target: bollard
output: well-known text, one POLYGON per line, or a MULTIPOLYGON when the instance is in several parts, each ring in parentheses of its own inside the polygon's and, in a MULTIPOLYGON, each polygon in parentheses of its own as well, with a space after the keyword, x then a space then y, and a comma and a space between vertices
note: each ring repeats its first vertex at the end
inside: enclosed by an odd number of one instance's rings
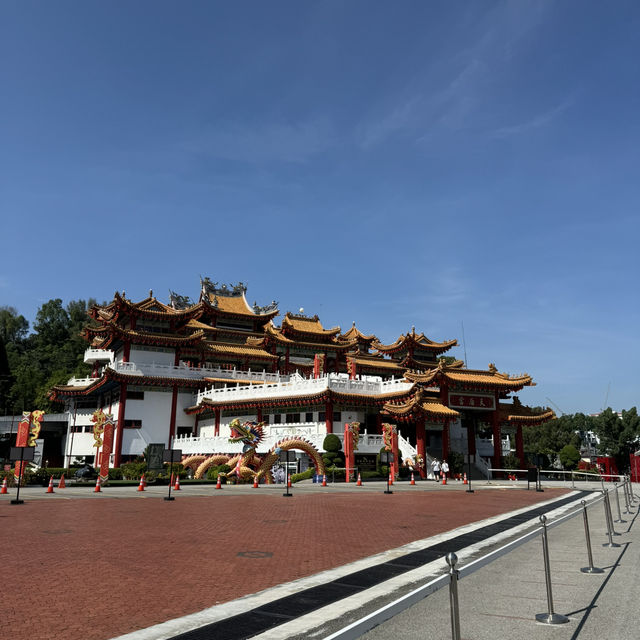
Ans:
POLYGON ((552 588, 551 581, 547 531, 546 522, 547 519, 545 515, 540 515, 540 521, 542 524, 542 535, 543 555, 544 561, 547 596, 548 608, 548 613, 542 613, 535 616, 537 621, 546 624, 560 624, 569 622, 569 618, 563 615, 555 613, 553 607, 552 588))
POLYGON ((594 567, 593 563, 592 552, 589 529, 586 501, 585 500, 581 500, 583 507, 583 515, 587 550, 589 566, 580 569, 581 573, 598 574, 604 573, 604 570, 600 568, 594 567))
POLYGON ((450 552, 446 557, 446 561, 450 568, 449 575, 450 573, 450 606, 451 622, 452 640, 460 640, 460 631, 459 610, 457 585, 459 572, 455 569, 455 565, 458 559, 456 553, 450 552))
POLYGON ((571 472, 571 479, 572 489, 575 489, 574 474, 572 470, 571 472))
POLYGON ((622 535, 616 531, 614 525, 614 521, 612 513, 611 501, 609 495, 610 489, 607 489, 605 497, 609 519, 611 526, 611 531, 613 537, 622 535))
POLYGON ((624 515, 631 515, 632 513, 630 510, 628 496, 627 484, 627 480, 625 478, 625 482, 623 483, 623 487, 624 491, 623 491, 625 503, 625 508, 624 515))
POLYGON ((628 496, 629 508, 630 510, 633 506, 634 498, 632 491, 632 486, 630 477, 627 477, 626 485, 628 496))
POLYGON ((611 548, 620 547, 620 545, 613 542, 612 536, 612 532, 613 526, 611 520, 610 512, 607 505, 608 499, 607 491, 603 491, 604 497, 603 503, 605 514, 605 518, 606 522, 609 541, 608 543, 604 543, 603 546, 611 548))
POLYGON ((626 521, 622 519, 622 514, 621 514, 619 497, 618 492, 618 485, 619 484, 615 483, 615 493, 616 503, 617 509, 618 519, 613 522, 624 523, 626 523, 626 521))

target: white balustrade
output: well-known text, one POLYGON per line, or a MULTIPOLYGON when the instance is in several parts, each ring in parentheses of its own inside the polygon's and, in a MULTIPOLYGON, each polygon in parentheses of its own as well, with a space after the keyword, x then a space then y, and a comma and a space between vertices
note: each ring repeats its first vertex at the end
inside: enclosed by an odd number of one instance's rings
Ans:
POLYGON ((83 378, 76 378, 74 377, 67 381, 67 386, 75 386, 82 387, 87 386, 97 381, 97 378, 89 378, 91 377, 83 378))
POLYGON ((101 349, 94 349, 90 348, 85 350, 84 357, 84 363, 90 363, 107 360, 113 362, 115 353, 111 350, 101 349))
POLYGON ((410 390, 414 384, 401 379, 386 381, 358 380, 351 380, 335 374, 328 374, 318 378, 306 378, 293 374, 289 380, 257 386, 251 385, 236 387, 211 388, 196 394, 196 405, 206 398, 217 401, 287 397, 292 397, 317 393, 329 389, 344 393, 363 395, 376 395, 395 392, 402 393, 410 390))
POLYGON ((236 380, 254 380, 258 382, 278 382, 289 378, 276 373, 269 373, 265 371, 244 371, 235 369, 224 369, 217 367, 204 366, 200 367, 193 367, 186 364, 172 365, 153 363, 147 364, 132 362, 114 362, 109 365, 113 370, 130 375, 177 378, 200 379, 211 377, 227 379, 231 381, 236 380))

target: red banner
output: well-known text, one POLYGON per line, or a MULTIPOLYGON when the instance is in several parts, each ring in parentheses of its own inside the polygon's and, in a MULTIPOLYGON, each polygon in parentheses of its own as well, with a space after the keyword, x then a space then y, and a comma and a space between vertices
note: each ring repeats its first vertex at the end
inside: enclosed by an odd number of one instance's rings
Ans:
POLYGON ((450 393, 449 396, 449 408, 457 408, 481 410, 495 410, 495 396, 473 395, 468 394, 450 393))
MULTIPOLYGON (((18 447, 24 447, 28 446, 29 433, 31 417, 31 412, 23 412, 23 416, 18 426, 16 445, 18 447)), ((14 477, 17 482, 22 475, 24 467, 26 463, 17 461, 15 465, 14 477)))

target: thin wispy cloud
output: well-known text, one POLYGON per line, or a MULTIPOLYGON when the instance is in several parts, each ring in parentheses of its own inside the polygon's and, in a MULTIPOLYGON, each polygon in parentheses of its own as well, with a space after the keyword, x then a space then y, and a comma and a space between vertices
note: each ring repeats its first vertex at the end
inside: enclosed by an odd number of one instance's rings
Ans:
POLYGON ((490 136, 496 138, 504 138, 525 133, 534 130, 542 128, 550 124, 565 112, 571 105, 570 101, 566 101, 547 111, 522 122, 512 125, 499 128, 490 133, 490 136))
POLYGON ((326 120, 310 120, 296 123, 285 123, 277 122, 256 124, 230 123, 205 130, 196 140, 192 140, 185 145, 186 151, 223 159, 254 164, 260 164, 275 161, 290 163, 303 163, 333 146, 336 137, 332 127, 326 120))

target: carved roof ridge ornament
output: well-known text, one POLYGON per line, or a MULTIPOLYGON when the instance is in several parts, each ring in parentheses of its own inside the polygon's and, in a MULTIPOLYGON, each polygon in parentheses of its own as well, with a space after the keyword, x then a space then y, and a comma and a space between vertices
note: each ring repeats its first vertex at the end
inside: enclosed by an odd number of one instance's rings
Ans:
POLYGON ((178 294, 170 289, 169 290, 169 305, 175 310, 183 310, 193 305, 193 303, 189 297, 178 294))
POLYGON ((228 285, 224 284, 218 286, 218 282, 212 282, 209 277, 202 278, 200 275, 201 289, 202 296, 217 296, 234 297, 243 295, 246 293, 247 287, 241 280, 237 285, 232 284, 228 285))

